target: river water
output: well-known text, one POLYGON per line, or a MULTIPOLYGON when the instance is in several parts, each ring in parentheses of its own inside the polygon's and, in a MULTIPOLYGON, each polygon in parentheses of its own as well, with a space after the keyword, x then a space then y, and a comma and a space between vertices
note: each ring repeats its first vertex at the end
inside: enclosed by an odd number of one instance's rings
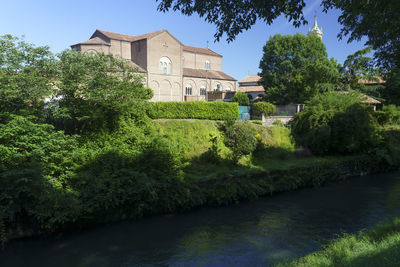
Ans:
POLYGON ((32 240, 18 240, 10 243, 0 253, 0 266, 53 266, 58 267, 69 266, 267 266, 285 259, 295 258, 319 249, 331 239, 343 233, 354 233, 389 217, 400 214, 400 172, 361 177, 317 188, 304 189, 262 198, 254 201, 249 201, 227 207, 205 208, 182 214, 150 217, 139 221, 126 222, 103 226, 82 232, 32 240))

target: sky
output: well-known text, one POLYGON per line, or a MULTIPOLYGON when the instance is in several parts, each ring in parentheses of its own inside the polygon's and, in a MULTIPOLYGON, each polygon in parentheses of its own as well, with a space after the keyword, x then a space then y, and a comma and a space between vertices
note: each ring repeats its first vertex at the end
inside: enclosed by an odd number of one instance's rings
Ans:
POLYGON ((162 29, 166 29, 185 45, 206 47, 209 40, 209 48, 223 55, 223 71, 239 80, 250 74, 256 74, 260 72, 259 63, 262 56, 262 49, 268 39, 275 34, 290 35, 298 33, 307 34, 308 30, 313 24, 315 14, 317 15, 318 25, 323 29, 323 41, 327 49, 328 56, 336 59, 339 63, 343 63, 347 56, 364 47, 365 40, 348 44, 347 39, 338 40, 337 36, 341 28, 337 20, 341 12, 331 9, 328 14, 323 13, 320 4, 321 0, 306 0, 307 4, 303 13, 310 24, 296 28, 281 15, 272 25, 267 25, 261 21, 257 22, 252 28, 239 34, 233 42, 228 43, 225 37, 218 42, 214 42, 215 26, 206 22, 196 14, 189 16, 185 16, 180 13, 172 11, 165 13, 157 11, 158 3, 154 0, 115 0, 111 1, 95 0, 1 0, 0 19, 0 35, 11 34, 19 37, 24 36, 26 42, 38 45, 47 45, 55 54, 68 48, 72 45, 89 39, 93 32, 97 29, 132 35, 138 35, 162 29))

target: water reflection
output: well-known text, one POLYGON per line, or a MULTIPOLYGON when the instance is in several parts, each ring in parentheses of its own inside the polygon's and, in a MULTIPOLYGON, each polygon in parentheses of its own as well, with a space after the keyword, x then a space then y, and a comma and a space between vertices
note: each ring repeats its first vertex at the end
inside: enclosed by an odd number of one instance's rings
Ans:
POLYGON ((154 217, 135 222, 126 222, 97 228, 89 231, 44 239, 13 242, 0 253, 1 266, 168 266, 265 266, 283 259, 301 256, 317 249, 341 232, 354 233, 383 219, 400 212, 400 173, 392 173, 359 178, 325 186, 321 188, 307 189, 265 198, 228 207, 202 209, 184 214, 154 217))

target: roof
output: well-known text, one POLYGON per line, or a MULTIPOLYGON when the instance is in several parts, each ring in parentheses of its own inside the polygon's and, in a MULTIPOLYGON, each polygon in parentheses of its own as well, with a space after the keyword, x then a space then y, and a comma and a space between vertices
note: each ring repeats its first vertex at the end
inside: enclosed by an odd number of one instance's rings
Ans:
POLYGON ((232 81, 236 81, 236 79, 228 75, 221 71, 209 70, 199 69, 183 68, 183 76, 188 77, 203 78, 210 79, 227 80, 232 81))
POLYGON ((238 91, 243 92, 265 92, 265 90, 263 86, 239 86, 238 89, 238 91))
MULTIPOLYGON (((361 103, 370 104, 381 104, 381 102, 371 97, 364 94, 360 94, 361 103)), ((338 91, 338 93, 340 93, 347 94, 351 92, 349 91, 338 91)))
MULTIPOLYGON (((136 36, 123 34, 113 32, 97 29, 96 28, 96 32, 98 32, 110 39, 127 41, 130 42, 151 38, 163 32, 166 32, 166 30, 161 30, 144 34, 136 36)), ((94 35, 93 33, 92 37, 94 35)))
POLYGON ((382 80, 384 79, 381 77, 373 77, 375 78, 370 80, 368 79, 360 79, 359 78, 358 83, 365 84, 381 84, 386 83, 386 80, 382 80), (376 79, 378 80, 375 80, 376 79))
POLYGON ((186 46, 183 46, 183 51, 195 53, 205 54, 209 55, 222 57, 223 56, 219 54, 208 48, 202 48, 198 47, 188 46, 184 45, 186 46))
POLYGON ((249 75, 247 76, 243 79, 240 81, 238 82, 241 83, 258 83, 261 79, 261 77, 257 75, 249 75))
POLYGON ((81 44, 98 45, 98 44, 107 45, 109 46, 110 44, 98 37, 96 37, 91 39, 90 39, 86 41, 78 43, 79 44, 71 45, 74 46, 81 44))

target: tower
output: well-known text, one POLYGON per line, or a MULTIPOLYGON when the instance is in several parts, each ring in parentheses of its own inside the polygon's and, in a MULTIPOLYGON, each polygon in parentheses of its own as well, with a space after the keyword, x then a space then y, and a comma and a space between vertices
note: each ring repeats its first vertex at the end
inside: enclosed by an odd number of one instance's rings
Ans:
POLYGON ((308 35, 317 35, 322 41, 323 31, 322 33, 322 28, 320 28, 318 27, 316 15, 314 17, 314 24, 312 28, 310 29, 309 30, 308 35))

